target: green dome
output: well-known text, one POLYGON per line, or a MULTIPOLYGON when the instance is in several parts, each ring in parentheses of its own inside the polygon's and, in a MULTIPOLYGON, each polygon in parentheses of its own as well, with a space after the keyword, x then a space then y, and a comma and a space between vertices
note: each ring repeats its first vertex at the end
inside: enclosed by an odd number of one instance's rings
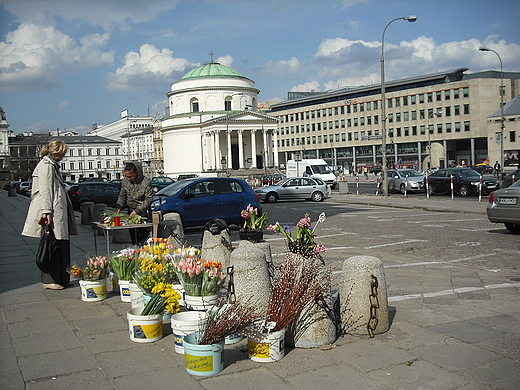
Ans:
POLYGON ((185 74, 180 80, 189 80, 207 78, 220 78, 235 77, 246 78, 235 70, 227 66, 217 63, 207 63, 192 70, 185 74))

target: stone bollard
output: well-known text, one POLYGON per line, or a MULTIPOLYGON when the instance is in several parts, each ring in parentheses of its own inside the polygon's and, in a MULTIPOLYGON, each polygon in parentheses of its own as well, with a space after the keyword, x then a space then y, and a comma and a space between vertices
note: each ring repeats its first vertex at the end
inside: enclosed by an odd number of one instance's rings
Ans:
POLYGON ((158 232, 158 236, 164 238, 168 238, 169 242, 174 246, 181 247, 185 244, 184 231, 182 220, 178 213, 168 213, 163 216, 163 220, 159 224, 158 232), (166 233, 168 235, 165 237, 166 233))
POLYGON ((341 284, 339 290, 340 298, 340 313, 343 332, 351 334, 370 335, 378 334, 386 332, 389 328, 389 318, 387 288, 382 261, 376 257, 360 255, 351 257, 345 260, 343 264, 341 284))
POLYGON ((80 205, 81 216, 81 225, 91 225, 93 221, 93 219, 94 203, 92 202, 85 202, 80 205))
MULTIPOLYGON (((93 210, 93 214, 92 219, 93 217, 93 222, 102 222, 103 215, 106 211, 107 205, 103 203, 97 203, 99 204, 94 204, 93 210)), ((98 235, 104 235, 102 229, 98 229, 98 235)))
POLYGON ((207 260, 216 261, 220 261, 224 270, 226 270, 230 265, 230 261, 232 250, 233 250, 230 238, 229 231, 226 229, 215 235, 209 231, 205 230, 203 234, 201 253, 201 258, 207 260))
MULTIPOLYGON (((289 326, 286 333, 286 345, 299 348, 316 348, 325 345, 333 344, 337 337, 335 315, 332 300, 332 296, 329 290, 326 294, 322 295, 318 300, 313 302, 304 309, 292 322, 289 326)), ((308 259, 298 254, 290 253, 286 256, 293 256, 296 261, 304 265, 311 261, 322 261, 318 259, 308 259)), ((325 272, 325 266, 323 263, 311 266, 321 268, 320 271, 325 272)))
POLYGON ((8 197, 13 197, 17 196, 17 192, 15 187, 11 186, 9 186, 8 189, 8 197))
POLYGON ((341 181, 338 182, 339 186, 339 194, 342 195, 349 194, 349 188, 348 183, 345 178, 345 180, 341 181))
POLYGON ((252 243, 246 240, 241 240, 237 248, 231 252, 230 261, 230 266, 233 266, 233 276, 235 295, 237 300, 244 301, 253 301, 258 307, 260 311, 266 313, 270 297, 270 290, 271 286, 267 260, 267 255, 265 251, 266 246, 264 244, 252 243))

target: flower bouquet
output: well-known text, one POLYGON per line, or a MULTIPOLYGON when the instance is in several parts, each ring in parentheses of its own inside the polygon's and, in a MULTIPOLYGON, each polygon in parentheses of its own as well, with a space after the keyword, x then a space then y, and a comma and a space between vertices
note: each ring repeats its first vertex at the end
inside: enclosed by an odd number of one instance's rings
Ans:
POLYGON ((129 281, 131 280, 136 267, 136 261, 139 254, 139 250, 130 248, 126 248, 114 253, 113 254, 108 261, 111 270, 116 273, 119 280, 125 281, 129 281))
POLYGON ((258 242, 263 238, 263 234, 262 230, 263 226, 267 223, 268 219, 268 213, 263 213, 260 217, 258 208, 253 208, 250 203, 246 208, 247 209, 241 211, 241 217, 243 218, 244 222, 242 227, 239 231, 240 238, 248 240, 252 242, 258 242))
POLYGON ((151 290, 151 297, 145 306, 140 315, 150 315, 159 314, 164 311, 171 314, 174 314, 180 311, 179 301, 181 298, 179 294, 173 289, 170 284, 162 283, 157 283, 151 290))
POLYGON ((108 226, 112 227, 117 226, 125 226, 135 224, 139 224, 146 223, 147 218, 139 215, 136 215, 131 218, 128 214, 108 212, 104 212, 102 219, 102 222, 108 226))
POLYGON ((74 264, 69 271, 71 275, 72 275, 83 281, 93 281, 102 280, 106 279, 107 273, 108 261, 106 256, 99 256, 95 257, 91 257, 87 260, 86 265, 83 269, 74 264))

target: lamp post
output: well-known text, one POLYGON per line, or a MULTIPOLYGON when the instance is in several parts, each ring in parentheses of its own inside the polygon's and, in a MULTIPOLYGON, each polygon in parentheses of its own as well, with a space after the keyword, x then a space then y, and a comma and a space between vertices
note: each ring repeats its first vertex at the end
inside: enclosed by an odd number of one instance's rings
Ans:
POLYGON ((503 67, 501 56, 494 50, 484 46, 482 46, 478 49, 481 51, 489 51, 495 53, 499 59, 500 63, 501 71, 501 83, 500 87, 501 105, 501 116, 500 139, 500 174, 499 181, 502 185, 503 172, 504 158, 504 147, 503 140, 505 124, 504 117, 504 92, 503 67))
POLYGON ((383 195, 388 197, 388 187, 387 164, 386 143, 387 139, 386 128, 385 84, 384 51, 384 39, 385 33, 389 25, 393 22, 399 20, 406 20, 410 22, 414 22, 418 19, 414 14, 409 16, 396 18, 390 21, 385 27, 383 31, 382 37, 381 60, 381 94, 382 116, 382 160, 383 190, 383 195))

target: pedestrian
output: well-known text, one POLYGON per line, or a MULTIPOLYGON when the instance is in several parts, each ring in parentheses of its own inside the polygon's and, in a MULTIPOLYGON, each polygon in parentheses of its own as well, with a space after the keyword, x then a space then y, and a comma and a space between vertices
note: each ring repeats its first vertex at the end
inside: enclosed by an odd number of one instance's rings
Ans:
MULTIPOLYGON (((117 202, 117 212, 127 208, 131 219, 137 215, 150 219, 150 209, 152 201, 153 191, 150 179, 145 176, 140 163, 133 161, 126 164, 123 171, 124 176, 122 180, 120 193, 117 202)), ((149 235, 149 228, 134 228, 129 231, 131 232, 132 245, 142 245, 149 235)))
POLYGON ((365 175, 366 180, 368 180, 368 168, 366 167, 364 167, 363 171, 364 173, 364 177, 365 175))
POLYGON ((494 176, 499 177, 501 166, 499 162, 497 160, 494 165, 494 176))
POLYGON ((57 241, 59 257, 56 271, 51 274, 41 273, 41 279, 44 289, 60 290, 70 285, 70 275, 67 271, 70 266, 70 242, 69 235, 77 235, 78 231, 71 201, 65 188, 65 184, 60 171, 60 163, 69 148, 65 143, 59 140, 52 140, 49 144, 43 147, 40 154, 42 158, 32 173, 32 186, 31 201, 22 234, 29 237, 41 237, 43 233, 43 225, 47 224, 51 226, 57 241))

